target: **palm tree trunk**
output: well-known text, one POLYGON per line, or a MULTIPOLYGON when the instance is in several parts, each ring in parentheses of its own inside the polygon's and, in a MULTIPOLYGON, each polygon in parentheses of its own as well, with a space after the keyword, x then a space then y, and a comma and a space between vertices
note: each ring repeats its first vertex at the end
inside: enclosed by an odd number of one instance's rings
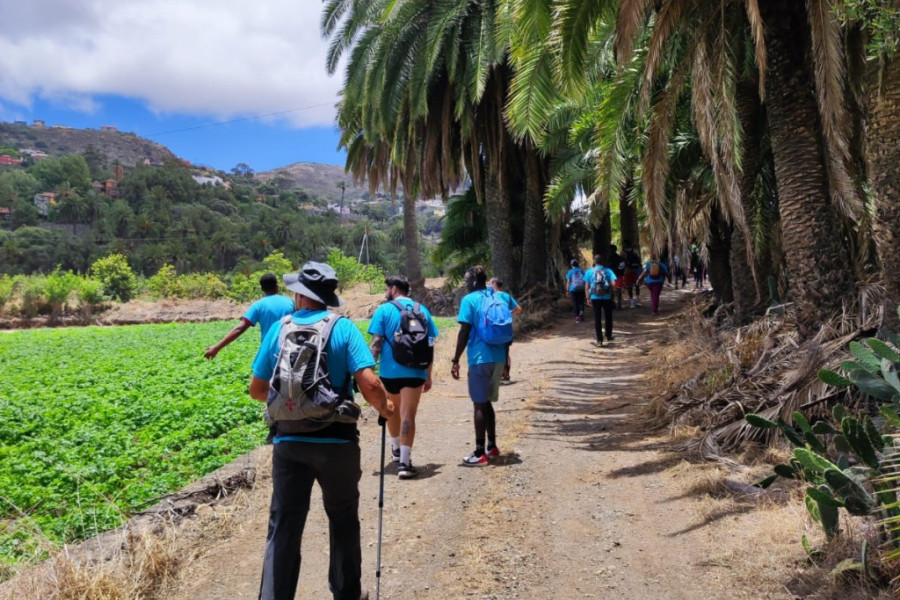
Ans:
POLYGON ((406 267, 406 273, 413 295, 424 290, 424 278, 422 274, 420 263, 417 215, 416 208, 416 197, 412 194, 404 194, 403 218, 404 226, 404 242, 406 253, 405 261, 406 267))
MULTIPOLYGON (((607 203, 600 215, 600 220, 598 225, 592 227, 592 249, 593 255, 600 255, 605 260, 610 253, 610 247, 612 243, 612 235, 611 212, 607 203)), ((612 265, 605 265, 608 266, 612 268, 612 265)))
MULTIPOLYGON (((762 263, 765 261, 754 255, 748 248, 747 232, 735 225, 731 233, 730 263, 734 303, 734 320, 737 325, 744 325, 767 298, 767 280, 769 269, 762 263)), ((744 80, 738 83, 736 91, 736 102, 742 130, 742 172, 739 184, 742 204, 749 224, 749 217, 754 211, 752 194, 762 161, 761 133, 758 121, 760 106, 758 83, 752 80, 744 80)))
POLYGON ((848 289, 852 289, 853 276, 838 214, 831 202, 824 153, 824 144, 814 90, 810 60, 811 43, 805 3, 800 1, 766 0, 760 6, 764 22, 769 66, 766 81, 767 106, 778 191, 783 240, 789 257, 793 298, 797 308, 797 326, 802 335, 812 335, 824 321, 840 311, 848 289))
POLYGON ((508 189, 500 184, 499 175, 494 169, 487 167, 485 171, 485 212, 488 235, 488 243, 491 251, 492 267, 492 275, 500 278, 507 289, 514 292, 518 291, 512 240, 510 212, 510 201, 508 189))
POLYGON ((546 226, 543 207, 543 198, 546 167, 545 161, 539 157, 536 149, 530 147, 525 149, 524 154, 527 177, 525 203, 522 275, 521 289, 527 289, 546 282, 547 260, 546 226))
POLYGON ((874 96, 870 113, 867 152, 868 171, 871 182, 871 190, 877 214, 875 221, 876 242, 881 263, 883 280, 885 288, 885 329, 900 333, 900 318, 897 313, 900 300, 900 176, 897 171, 900 160, 900 55, 886 64, 882 76, 881 90, 874 96))
POLYGON ((633 187, 633 179, 630 175, 626 180, 621 192, 620 201, 620 228, 623 247, 626 241, 630 241, 635 249, 640 253, 640 236, 637 207, 633 200, 630 198, 633 187))
POLYGON ((730 226, 723 216, 718 208, 714 208, 710 220, 710 231, 707 244, 709 257, 708 266, 708 276, 717 299, 721 303, 729 303, 734 300, 733 289, 733 275, 729 261, 733 247, 732 231, 730 226))

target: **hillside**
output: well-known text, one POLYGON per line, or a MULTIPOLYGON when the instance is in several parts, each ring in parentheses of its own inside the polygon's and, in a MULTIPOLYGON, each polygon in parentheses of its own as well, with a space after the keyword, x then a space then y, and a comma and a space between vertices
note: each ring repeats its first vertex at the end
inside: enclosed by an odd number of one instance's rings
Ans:
POLYGON ((290 165, 267 171, 257 173, 256 178, 262 181, 269 181, 278 178, 283 178, 290 181, 290 185, 286 187, 303 189, 308 194, 326 199, 330 202, 339 202, 341 198, 341 190, 338 186, 342 182, 346 183, 345 201, 350 203, 368 196, 368 188, 364 185, 353 185, 353 176, 345 172, 343 167, 316 163, 295 163, 290 165))
POLYGON ((104 153, 109 163, 117 160, 128 167, 143 163, 146 158, 152 163, 157 164, 168 158, 174 158, 172 152, 166 147, 132 133, 89 129, 71 129, 59 127, 38 127, 21 124, 0 123, 0 147, 8 146, 17 149, 28 149, 41 151, 51 155, 60 155, 83 152, 90 146, 104 153))

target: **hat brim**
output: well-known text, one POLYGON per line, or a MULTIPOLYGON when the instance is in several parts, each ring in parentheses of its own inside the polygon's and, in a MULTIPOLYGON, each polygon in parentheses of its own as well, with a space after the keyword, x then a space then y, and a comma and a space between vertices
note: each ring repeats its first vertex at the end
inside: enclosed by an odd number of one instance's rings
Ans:
POLYGON ((321 295, 315 292, 299 281, 299 274, 284 274, 283 279, 286 288, 290 291, 308 297, 321 303, 328 307, 338 308, 343 306, 342 300, 334 293, 321 295))

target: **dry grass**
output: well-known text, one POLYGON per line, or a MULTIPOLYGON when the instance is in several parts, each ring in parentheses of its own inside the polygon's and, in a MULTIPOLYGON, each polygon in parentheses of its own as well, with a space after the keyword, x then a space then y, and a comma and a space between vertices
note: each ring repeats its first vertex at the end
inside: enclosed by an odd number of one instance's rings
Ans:
MULTIPOLYGON (((208 503, 191 506, 191 518, 182 518, 177 510, 162 510, 141 516, 119 530, 105 534, 76 546, 54 547, 48 540, 44 540, 44 548, 50 558, 0 586, 0 600, 17 600, 39 598, 46 600, 127 600, 164 598, 186 567, 203 554, 201 548, 210 548, 227 537, 246 520, 248 514, 265 509, 263 495, 250 493, 256 477, 248 478, 241 471, 227 479, 240 480, 242 486, 211 496, 206 493, 209 486, 191 496, 208 503)), ((268 452, 255 453, 256 461, 250 468, 258 473, 268 461, 268 452)))

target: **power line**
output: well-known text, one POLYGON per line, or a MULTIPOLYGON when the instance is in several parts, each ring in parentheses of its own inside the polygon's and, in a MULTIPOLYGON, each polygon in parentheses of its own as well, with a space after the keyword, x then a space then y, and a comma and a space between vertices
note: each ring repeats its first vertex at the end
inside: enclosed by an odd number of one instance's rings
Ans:
POLYGON ((185 132, 231 124, 242 122, 255 120, 263 118, 283 115, 328 106, 333 106, 333 103, 322 103, 283 111, 261 114, 225 121, 216 122, 179 129, 160 132, 149 134, 145 134, 145 137, 159 136, 185 132))

